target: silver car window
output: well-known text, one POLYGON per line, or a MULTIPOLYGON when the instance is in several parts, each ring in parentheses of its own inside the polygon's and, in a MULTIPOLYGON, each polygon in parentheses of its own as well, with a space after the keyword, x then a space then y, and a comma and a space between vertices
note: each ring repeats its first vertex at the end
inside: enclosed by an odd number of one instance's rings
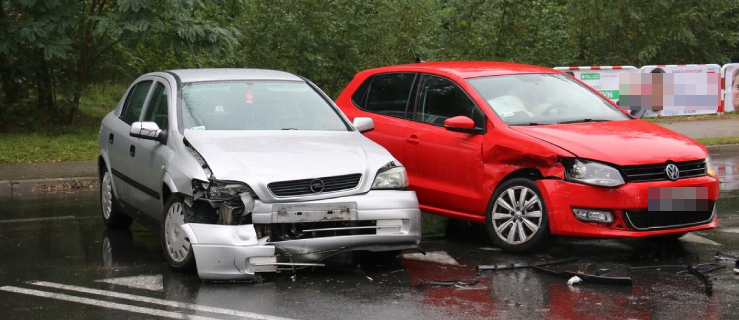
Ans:
POLYGON ((126 104, 123 109, 121 119, 125 122, 129 124, 139 120, 143 106, 152 83, 152 81, 143 81, 136 84, 127 97, 126 104))
POLYGON ((147 106, 145 115, 143 119, 145 121, 151 121, 156 122, 160 129, 166 130, 168 123, 168 100, 167 91, 164 85, 159 81, 154 89, 154 90, 147 106))
POLYGON ((335 108, 310 86, 304 82, 290 81, 230 81, 228 82, 210 82, 185 84, 182 89, 182 117, 185 129, 196 130, 333 130, 346 131, 350 129, 335 108))

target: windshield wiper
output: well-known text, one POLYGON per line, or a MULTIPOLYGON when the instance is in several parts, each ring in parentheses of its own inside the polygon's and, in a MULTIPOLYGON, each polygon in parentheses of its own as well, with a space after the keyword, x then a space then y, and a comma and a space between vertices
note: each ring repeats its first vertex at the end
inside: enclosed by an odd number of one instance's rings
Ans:
POLYGON ((283 128, 280 130, 299 130, 296 128, 283 128))
POLYGON ((531 122, 527 123, 513 124, 513 126, 533 126, 544 125, 548 125, 548 123, 540 123, 534 122, 531 122))
POLYGON ((580 119, 565 121, 559 122, 556 124, 568 124, 575 123, 594 122, 600 122, 609 121, 611 120, 595 119, 586 118, 584 119, 580 119))

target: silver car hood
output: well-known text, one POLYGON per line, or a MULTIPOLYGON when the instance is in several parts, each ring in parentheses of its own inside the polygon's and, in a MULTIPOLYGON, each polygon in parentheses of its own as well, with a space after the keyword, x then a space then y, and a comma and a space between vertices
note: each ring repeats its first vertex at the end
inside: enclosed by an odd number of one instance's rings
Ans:
POLYGON ((362 178, 358 188, 350 191, 319 195, 296 197, 302 199, 320 199, 370 191, 371 184, 378 169, 389 162, 394 161, 399 164, 385 149, 355 131, 307 131, 287 130, 283 131, 201 130, 185 130, 184 136, 206 161, 216 179, 246 182, 261 198, 275 201, 297 199, 293 198, 275 199, 265 186, 272 182, 316 178, 361 173, 362 178))

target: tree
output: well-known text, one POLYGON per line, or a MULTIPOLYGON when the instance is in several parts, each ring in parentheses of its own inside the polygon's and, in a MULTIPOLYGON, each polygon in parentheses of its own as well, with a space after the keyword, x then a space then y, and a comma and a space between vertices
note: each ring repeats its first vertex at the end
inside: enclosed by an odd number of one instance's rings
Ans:
POLYGON ((55 93, 63 95, 68 103, 68 123, 74 124, 81 96, 95 70, 107 59, 111 58, 114 51, 136 46, 140 43, 148 44, 154 38, 173 44, 185 41, 198 45, 203 49, 218 51, 235 43, 235 28, 223 27, 208 19, 212 11, 218 11, 222 8, 203 0, 172 0, 166 1, 144 0, 65 0, 61 1, 3 0, 0 12, 0 25, 11 31, 0 37, 0 54, 4 60, 2 81, 5 103, 18 103, 18 98, 10 91, 20 85, 37 94, 39 106, 49 108, 55 106, 54 98, 55 93))

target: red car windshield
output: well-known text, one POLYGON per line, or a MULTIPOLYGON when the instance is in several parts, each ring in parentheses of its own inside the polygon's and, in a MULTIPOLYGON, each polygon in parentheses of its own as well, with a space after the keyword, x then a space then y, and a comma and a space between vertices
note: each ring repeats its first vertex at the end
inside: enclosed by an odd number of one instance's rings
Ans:
POLYGON ((484 99, 501 120, 510 125, 535 125, 600 121, 626 120, 631 119, 598 95, 567 76, 558 74, 523 74, 519 75, 496 76, 476 78, 467 80, 484 99))

